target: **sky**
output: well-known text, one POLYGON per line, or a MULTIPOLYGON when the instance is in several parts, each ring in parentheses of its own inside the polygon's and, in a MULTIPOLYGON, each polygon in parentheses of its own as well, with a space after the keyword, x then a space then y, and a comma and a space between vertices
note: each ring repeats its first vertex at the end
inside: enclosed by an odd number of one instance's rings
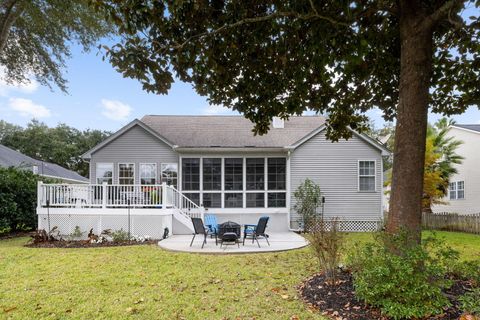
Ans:
MULTIPOLYGON (((72 58, 68 60, 65 75, 69 83, 68 94, 64 93, 55 87, 51 89, 44 87, 33 81, 25 85, 9 85, 0 80, 0 120, 24 126, 34 117, 52 127, 61 122, 81 130, 88 128, 115 131, 136 118, 140 118, 147 114, 172 115, 220 115, 239 114, 221 106, 210 106, 205 98, 197 94, 190 84, 186 84, 179 81, 175 82, 167 95, 161 95, 149 94, 143 91, 140 84, 135 80, 124 78, 107 61, 103 61, 100 53, 95 49, 88 53, 84 53, 79 47, 72 47, 72 58)), ((458 123, 467 124, 480 124, 480 110, 476 107, 471 107, 464 114, 453 117, 458 123)), ((377 128, 382 127, 384 123, 379 110, 372 110, 367 113, 377 128)), ((430 114, 429 121, 433 122, 442 116, 430 114)))

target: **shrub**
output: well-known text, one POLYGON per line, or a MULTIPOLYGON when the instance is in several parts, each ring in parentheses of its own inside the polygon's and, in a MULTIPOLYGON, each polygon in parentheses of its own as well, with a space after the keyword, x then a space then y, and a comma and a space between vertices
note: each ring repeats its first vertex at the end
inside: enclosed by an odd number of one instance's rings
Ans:
POLYGON ((36 192, 38 176, 34 175, 32 172, 11 167, 12 168, 0 168, 0 230, 8 231, 29 230, 35 229, 37 224, 36 207, 36 192))
POLYGON ((118 242, 127 241, 129 240, 129 236, 128 232, 123 230, 124 229, 119 229, 121 230, 116 230, 111 233, 111 235, 113 242, 118 242))
POLYGON ((434 237, 425 238, 420 245, 412 245, 407 243, 408 237, 404 231, 398 235, 377 234, 374 243, 369 243, 361 247, 357 247, 348 258, 349 264, 352 270, 356 295, 367 303, 380 308, 383 313, 394 319, 415 318, 421 318, 429 315, 441 313, 443 307, 448 306, 449 302, 442 290, 452 285, 445 275, 450 267, 458 257, 458 253, 448 247, 442 242, 434 237))
POLYGON ((296 201, 294 208, 301 217, 303 221, 305 230, 307 230, 311 222, 316 219, 317 208, 321 205, 321 191, 319 186, 314 183, 314 182, 307 178, 296 190, 294 194, 296 201))
POLYGON ((457 277, 471 281, 473 286, 480 287, 480 259, 475 260, 465 261, 459 261, 453 265, 450 272, 457 277))
POLYGON ((341 252, 344 242, 343 234, 339 230, 339 221, 335 219, 328 221, 321 219, 315 219, 310 228, 310 243, 313 251, 319 262, 320 266, 325 273, 327 280, 330 284, 335 285, 337 278, 337 271, 341 256, 341 252))
POLYGON ((465 313, 472 314, 479 316, 480 316, 480 288, 476 288, 460 297, 458 300, 459 300, 461 310, 465 312, 465 313))

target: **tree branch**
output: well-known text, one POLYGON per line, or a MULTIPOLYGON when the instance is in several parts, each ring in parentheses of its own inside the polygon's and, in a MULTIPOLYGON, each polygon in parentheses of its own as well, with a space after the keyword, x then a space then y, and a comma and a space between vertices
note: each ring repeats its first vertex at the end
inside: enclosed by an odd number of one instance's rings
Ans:
MULTIPOLYGON (((231 24, 226 24, 216 29, 209 31, 204 32, 190 37, 183 42, 170 47, 177 50, 181 50, 186 45, 190 42, 196 39, 200 39, 209 36, 219 33, 225 30, 235 28, 243 25, 248 24, 266 21, 277 18, 286 17, 291 17, 296 18, 302 20, 311 20, 318 19, 327 21, 334 25, 338 25, 346 27, 350 27, 350 23, 345 21, 338 21, 327 16, 320 15, 315 9, 315 12, 307 15, 302 15, 296 12, 289 11, 285 12, 275 12, 269 15, 243 19, 231 24)), ((164 52, 167 48, 162 48, 164 52)))
POLYGON ((426 18, 422 23, 420 27, 423 29, 429 29, 434 27, 438 23, 444 19, 448 17, 448 21, 454 25, 454 26, 459 27, 463 26, 462 22, 451 20, 451 10, 457 6, 459 6, 465 2, 465 0, 448 0, 434 12, 428 16, 426 18))
POLYGON ((20 16, 24 9, 20 3, 15 10, 15 6, 20 1, 16 0, 12 0, 2 3, 5 7, 5 12, 0 22, 0 53, 3 51, 7 42, 10 31, 11 28, 16 19, 20 16))

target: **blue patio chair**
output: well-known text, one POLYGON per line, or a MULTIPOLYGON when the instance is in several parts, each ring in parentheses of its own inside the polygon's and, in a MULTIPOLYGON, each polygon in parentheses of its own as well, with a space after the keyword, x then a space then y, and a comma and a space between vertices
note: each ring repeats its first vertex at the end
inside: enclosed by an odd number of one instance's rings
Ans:
POLYGON ((244 231, 243 246, 245 243, 245 239, 248 238, 252 238, 252 243, 257 242, 258 247, 260 247, 259 240, 257 239, 261 237, 266 239, 268 245, 270 246, 270 244, 268 240, 269 235, 265 233, 265 232, 269 218, 268 216, 264 216, 259 219, 257 225, 246 224, 244 227, 244 231))
POLYGON ((216 215, 212 214, 206 214, 204 217, 205 226, 208 228, 209 232, 209 233, 212 237, 217 235, 218 233, 219 226, 218 224, 216 215))

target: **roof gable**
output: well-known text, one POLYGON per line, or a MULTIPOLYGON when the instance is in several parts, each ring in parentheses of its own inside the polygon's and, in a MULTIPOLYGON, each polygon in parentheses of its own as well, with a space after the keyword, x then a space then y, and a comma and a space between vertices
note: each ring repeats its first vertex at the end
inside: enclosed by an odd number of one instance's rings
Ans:
POLYGON ((451 127, 454 127, 463 130, 464 130, 480 134, 480 124, 456 124, 451 127))
POLYGON ((136 119, 129 123, 100 143, 94 147, 83 154, 82 158, 86 159, 90 159, 92 154, 97 151, 101 149, 125 133, 135 126, 138 126, 142 128, 152 135, 166 144, 170 147, 174 148, 174 145, 157 132, 141 121, 136 119))

